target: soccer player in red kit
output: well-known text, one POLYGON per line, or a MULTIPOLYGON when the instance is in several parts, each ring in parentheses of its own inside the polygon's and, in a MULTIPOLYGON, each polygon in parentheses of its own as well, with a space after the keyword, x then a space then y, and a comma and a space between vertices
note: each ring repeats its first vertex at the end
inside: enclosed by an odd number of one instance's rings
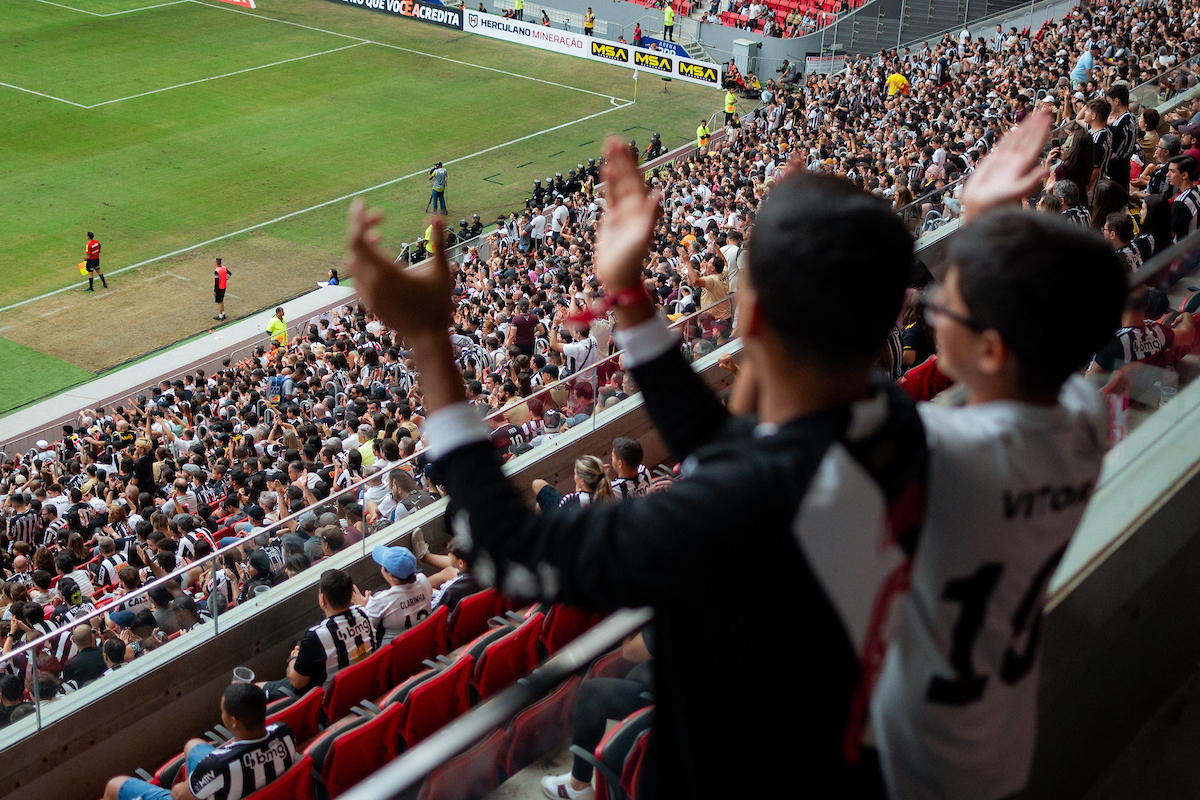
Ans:
POLYGON ((95 235, 92 231, 87 233, 88 239, 85 255, 85 264, 88 275, 89 285, 87 291, 94 291, 94 274, 99 276, 102 282, 103 288, 108 288, 106 280, 100 267, 100 258, 101 244, 95 239, 95 235))
POLYGON ((223 265, 221 258, 216 258, 214 272, 214 287, 213 291, 219 314, 213 317, 214 320, 225 320, 224 304, 224 300, 228 279, 232 273, 227 267, 223 265))

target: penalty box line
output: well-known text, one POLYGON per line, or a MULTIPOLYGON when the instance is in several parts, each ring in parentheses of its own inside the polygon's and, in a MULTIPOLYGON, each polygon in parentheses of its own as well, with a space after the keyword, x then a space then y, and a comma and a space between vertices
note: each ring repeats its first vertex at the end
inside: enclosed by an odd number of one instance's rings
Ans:
POLYGON ((168 2, 121 11, 105 13, 100 13, 46 0, 37 0, 37 2, 97 17, 111 17, 179 4, 189 2, 189 0, 172 0, 168 2))
POLYGON ((354 40, 356 44, 223 74, 195 80, 90 105, 82 104, 45 93, 12 84, 0 82, 0 86, 43 97, 86 110, 176 89, 341 51, 363 44, 372 44, 382 47, 507 76, 539 83, 607 99, 614 105, 618 103, 629 103, 627 99, 527 75, 382 42, 249 12, 224 5, 220 6, 198 0, 180 0, 124 11, 101 14, 45 0, 35 0, 42 3, 99 17, 106 17, 186 3, 193 3, 218 10, 241 14, 272 22, 289 25, 333 36, 354 40))
MULTIPOLYGON (((219 236, 105 273, 109 276, 121 274, 237 236, 357 197, 428 173, 423 169, 295 211, 219 236)), ((497 150, 626 108, 634 101, 625 101, 619 105, 611 97, 612 107, 580 118, 547 128, 446 161, 446 166, 460 163, 497 150)), ((0 307, 2 313, 84 286, 86 282, 78 282, 28 299, 0 307)))
MULTIPOLYGON (((0 82, 0 86, 4 86, 12 89, 50 99, 82 109, 89 110, 125 101, 234 76, 326 55, 361 46, 370 42, 362 41, 323 51, 304 55, 217 75, 194 80, 89 105, 82 104, 34 90, 8 83, 0 82)), ((180 2, 190 2, 190 0, 180 0, 180 2)))
POLYGON ((471 62, 463 61, 440 55, 325 29, 255 13, 225 5, 217 5, 199 0, 183 0, 219 10, 245 15, 282 24, 290 25, 322 33, 356 40, 362 42, 459 65, 487 71, 511 77, 530 81, 626 103, 631 102, 626 99, 569 85, 471 62))

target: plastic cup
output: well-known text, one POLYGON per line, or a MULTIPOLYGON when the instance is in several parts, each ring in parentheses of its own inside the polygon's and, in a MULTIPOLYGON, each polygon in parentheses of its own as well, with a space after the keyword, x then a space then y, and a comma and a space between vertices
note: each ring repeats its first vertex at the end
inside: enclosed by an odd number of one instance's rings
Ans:
POLYGON ((256 598, 261 598, 268 592, 270 587, 263 585, 259 585, 254 588, 254 593, 256 598))
POLYGON ((255 674, 250 668, 240 666, 233 669, 233 683, 243 683, 252 684, 255 679, 255 674))
POLYGON ((1160 407, 1167 404, 1176 398, 1178 387, 1167 385, 1161 387, 1160 392, 1160 407))

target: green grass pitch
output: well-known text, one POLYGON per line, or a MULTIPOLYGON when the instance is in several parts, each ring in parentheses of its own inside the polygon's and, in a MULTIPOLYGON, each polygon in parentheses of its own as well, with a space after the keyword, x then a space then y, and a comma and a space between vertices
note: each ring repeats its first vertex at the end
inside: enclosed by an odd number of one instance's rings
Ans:
MULTIPOLYGON (((436 160, 451 162, 448 197, 452 221, 479 211, 485 221, 521 205, 533 181, 598 155, 605 134, 647 141, 654 130, 672 147, 686 142, 699 119, 720 106, 718 91, 674 82, 668 87, 643 75, 636 103, 631 72, 622 68, 587 62, 319 0, 262 0, 254 13, 218 2, 143 0, 0 0, 0 140, 4 141, 0 189, 0 335, 49 355, 42 366, 24 350, 0 347, 0 371, 24 388, 0 394, 0 412, 78 381, 78 370, 59 368, 57 359, 95 371, 104 367, 90 342, 59 341, 73 332, 112 324, 103 311, 92 311, 71 292, 71 306, 54 317, 57 299, 5 308, 78 282, 86 231, 95 230, 103 244, 106 273, 150 260, 148 265, 109 281, 128 290, 160 269, 202 269, 163 256, 215 238, 230 244, 266 236, 277 262, 293 249, 308 254, 306 263, 340 262, 346 202, 327 202, 386 183, 367 195, 388 214, 384 234, 396 248, 421 232, 429 186, 422 172, 436 160)), ((148 327, 175 320, 174 340, 204 329, 204 322, 175 317, 169 307, 149 307, 132 323, 148 327)), ((310 271, 291 282, 284 263, 262 263, 262 278, 283 297, 321 276, 310 271)), ((116 363, 163 343, 149 335, 144 346, 122 341, 108 363, 116 363)), ((238 278, 251 280, 258 265, 243 258, 238 278)), ((200 271, 190 287, 201 301, 206 290, 200 271)))

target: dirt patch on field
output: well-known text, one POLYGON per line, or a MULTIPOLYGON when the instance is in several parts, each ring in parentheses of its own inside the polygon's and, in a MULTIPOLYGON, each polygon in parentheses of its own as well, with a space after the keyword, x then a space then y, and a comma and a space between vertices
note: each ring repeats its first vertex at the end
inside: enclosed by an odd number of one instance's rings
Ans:
POLYGON ((110 277, 107 291, 97 279, 95 293, 76 288, 0 314, 0 329, 7 338, 92 371, 102 370, 221 324, 211 319, 216 313, 212 290, 213 258, 221 256, 232 272, 225 302, 227 319, 234 320, 316 287, 315 282, 326 278, 329 267, 339 268, 343 257, 314 246, 300 246, 256 231, 246 237, 226 241, 151 265, 110 277))

